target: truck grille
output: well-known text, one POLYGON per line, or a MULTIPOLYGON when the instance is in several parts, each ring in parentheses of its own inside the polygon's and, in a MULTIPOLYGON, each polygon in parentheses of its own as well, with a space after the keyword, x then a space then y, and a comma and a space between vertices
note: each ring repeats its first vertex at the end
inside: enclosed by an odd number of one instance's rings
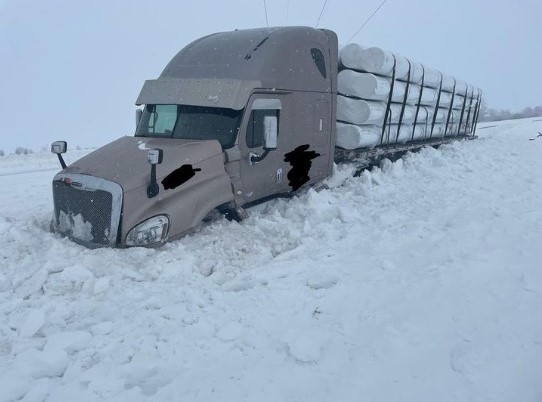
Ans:
POLYGON ((115 208, 118 199, 113 192, 99 187, 112 187, 115 183, 89 176, 91 183, 82 183, 82 178, 63 177, 57 178, 53 181, 53 196, 55 208, 55 224, 57 231, 87 245, 106 246, 115 244, 120 214, 120 208, 115 208), (104 182, 109 185, 99 186, 99 182, 104 182))

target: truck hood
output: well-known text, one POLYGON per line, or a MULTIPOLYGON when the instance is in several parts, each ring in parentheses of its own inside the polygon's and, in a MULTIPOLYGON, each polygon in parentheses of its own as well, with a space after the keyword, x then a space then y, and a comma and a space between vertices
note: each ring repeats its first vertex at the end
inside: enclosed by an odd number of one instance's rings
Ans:
POLYGON ((78 160, 64 169, 62 173, 75 173, 95 176, 118 183, 126 192, 148 184, 150 180, 151 165, 147 162, 147 153, 149 149, 159 148, 163 150, 163 162, 157 166, 157 181, 159 182, 174 171, 184 165, 190 165, 197 166, 200 162, 222 153, 221 145, 215 140, 202 141, 168 138, 157 138, 135 137, 126 136, 102 147, 78 160))

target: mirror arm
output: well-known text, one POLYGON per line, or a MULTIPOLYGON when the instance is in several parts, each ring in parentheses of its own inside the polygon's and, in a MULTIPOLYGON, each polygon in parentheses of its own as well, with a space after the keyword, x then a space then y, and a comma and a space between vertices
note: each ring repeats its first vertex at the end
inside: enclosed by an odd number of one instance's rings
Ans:
POLYGON ((62 169, 65 169, 67 166, 62 156, 62 154, 57 154, 59 161, 61 165, 62 169))
POLYGON ((158 184, 156 180, 156 164, 152 164, 151 167, 151 173, 150 182, 147 188, 147 194, 148 198, 152 198, 159 194, 159 188, 158 184))
POLYGON ((151 165, 151 171, 150 180, 149 184, 147 188, 147 194, 148 198, 152 198, 159 194, 159 186, 156 180, 156 165, 162 163, 163 155, 163 151, 160 149, 153 149, 148 151, 147 158, 148 161, 151 165))

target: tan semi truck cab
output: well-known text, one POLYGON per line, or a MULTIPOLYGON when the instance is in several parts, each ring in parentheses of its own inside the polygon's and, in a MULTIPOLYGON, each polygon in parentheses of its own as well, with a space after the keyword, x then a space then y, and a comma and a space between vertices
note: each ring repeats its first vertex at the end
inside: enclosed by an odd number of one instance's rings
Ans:
MULTIPOLYGON (((53 226, 54 230, 88 246, 152 246, 180 237, 196 226, 211 212, 217 208, 235 216, 245 206, 276 195, 290 193, 331 175, 334 154, 337 63, 337 36, 331 31, 300 27, 243 30, 210 35, 193 42, 180 51, 168 64, 158 79, 146 81, 136 102, 141 107, 135 135, 121 138, 91 153, 63 169, 53 178, 54 213, 53 226)), ((51 150, 60 155, 65 149, 65 143, 56 142, 51 150)))

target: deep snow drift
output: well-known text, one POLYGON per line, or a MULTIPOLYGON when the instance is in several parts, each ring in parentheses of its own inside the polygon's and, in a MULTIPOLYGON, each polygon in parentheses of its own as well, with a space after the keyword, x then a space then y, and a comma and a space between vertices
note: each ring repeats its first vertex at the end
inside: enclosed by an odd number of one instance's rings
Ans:
POLYGON ((540 401, 542 397, 542 225, 542 138, 530 141, 542 128, 540 119, 497 123, 478 131, 480 139, 422 151, 353 178, 352 167, 340 165, 326 188, 305 190, 292 200, 275 200, 251 209, 249 218, 240 224, 222 219, 206 225, 195 234, 159 249, 90 250, 47 232, 52 210, 51 178, 58 163, 52 155, 0 159, 0 401, 186 401, 540 401))

